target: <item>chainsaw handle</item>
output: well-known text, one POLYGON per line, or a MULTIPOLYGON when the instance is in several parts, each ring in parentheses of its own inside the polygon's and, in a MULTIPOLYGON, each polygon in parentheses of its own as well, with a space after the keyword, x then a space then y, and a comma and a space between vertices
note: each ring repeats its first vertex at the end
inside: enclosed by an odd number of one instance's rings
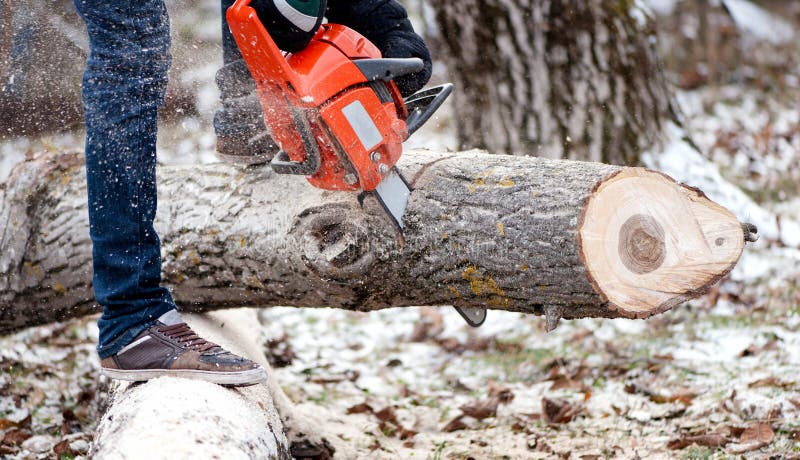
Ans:
POLYGON ((444 102, 451 93, 453 88, 452 83, 447 83, 442 85, 419 91, 406 98, 405 103, 409 114, 405 121, 407 126, 408 136, 410 136, 423 125, 444 102))
POLYGON ((424 70, 424 61, 419 58, 377 58, 375 59, 362 59, 354 60, 353 63, 362 73, 368 81, 374 81, 379 80, 388 81, 393 80, 397 77, 411 74, 424 70))

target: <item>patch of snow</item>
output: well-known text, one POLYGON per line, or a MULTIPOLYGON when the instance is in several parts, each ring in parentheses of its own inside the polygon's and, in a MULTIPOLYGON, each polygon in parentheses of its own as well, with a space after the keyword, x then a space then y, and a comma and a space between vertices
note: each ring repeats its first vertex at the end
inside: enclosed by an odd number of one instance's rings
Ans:
POLYGON ((648 167, 665 173, 676 180, 701 189, 708 197, 730 210, 740 221, 756 224, 760 236, 775 240, 780 239, 780 233, 775 215, 757 204, 738 187, 729 182, 722 177, 717 166, 703 156, 685 140, 685 130, 671 123, 666 129, 667 133, 666 147, 658 152, 647 152, 642 155, 642 161, 648 167))
POLYGON ((743 30, 753 35, 756 39, 766 40, 776 44, 788 43, 795 37, 794 29, 791 24, 748 0, 722 0, 735 23, 743 30))
POLYGON ((652 11, 657 14, 662 15, 666 15, 671 14, 677 4, 677 0, 644 0, 644 4, 652 11))

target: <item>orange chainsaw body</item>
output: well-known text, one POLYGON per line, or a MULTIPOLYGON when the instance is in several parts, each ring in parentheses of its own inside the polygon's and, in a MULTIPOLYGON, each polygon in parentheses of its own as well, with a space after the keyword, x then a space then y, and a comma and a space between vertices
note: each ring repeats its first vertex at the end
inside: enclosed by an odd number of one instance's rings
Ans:
POLYGON ((288 163, 296 164, 312 185, 329 190, 374 190, 402 154, 402 143, 409 136, 405 121, 408 114, 400 92, 393 81, 369 80, 353 62, 360 59, 379 59, 381 52, 365 37, 342 25, 323 24, 307 47, 299 52, 290 54, 280 51, 258 18, 248 0, 238 0, 227 12, 227 19, 233 35, 255 80, 266 123, 273 137, 287 157, 288 163))

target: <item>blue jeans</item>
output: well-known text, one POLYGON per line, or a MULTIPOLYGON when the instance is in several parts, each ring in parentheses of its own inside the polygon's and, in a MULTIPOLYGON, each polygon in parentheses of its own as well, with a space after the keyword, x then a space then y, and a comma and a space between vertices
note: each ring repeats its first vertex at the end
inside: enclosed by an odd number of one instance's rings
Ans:
POLYGON ((163 0, 129 0, 108 2, 100 0, 75 0, 76 9, 86 24, 91 46, 83 81, 83 102, 86 125, 86 162, 90 233, 93 243, 94 274, 93 279, 96 300, 104 309, 98 322, 99 336, 98 352, 101 358, 113 355, 162 315, 176 306, 168 290, 160 285, 161 279, 160 240, 153 227, 157 203, 156 184, 156 153, 157 111, 164 99, 170 56, 169 22, 163 0))
MULTIPOLYGON (((129 0, 109 2, 98 0, 73 0, 78 12, 86 24, 91 50, 83 80, 83 102, 87 133, 85 146, 90 228, 90 235, 93 242, 94 288, 96 300, 104 308, 99 322, 99 341, 97 349, 101 359, 113 355, 156 321, 158 317, 176 307, 168 290, 161 286, 160 240, 153 226, 157 206, 156 165, 157 112, 164 99, 170 60, 169 21, 163 0, 129 0)), ((223 59, 228 63, 242 58, 228 29, 224 13, 235 0, 222 0, 223 59)))

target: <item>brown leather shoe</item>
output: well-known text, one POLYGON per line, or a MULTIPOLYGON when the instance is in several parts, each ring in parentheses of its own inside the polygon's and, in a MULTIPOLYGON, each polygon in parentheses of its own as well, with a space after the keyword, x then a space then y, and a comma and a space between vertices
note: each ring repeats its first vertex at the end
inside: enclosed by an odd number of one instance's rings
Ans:
POLYGON ((170 376, 197 379, 228 386, 244 386, 256 384, 266 380, 267 376, 265 369, 258 364, 229 352, 219 346, 200 337, 184 322, 179 322, 179 315, 173 311, 161 317, 157 323, 141 333, 128 345, 124 347, 116 354, 101 361, 101 373, 111 378, 132 381, 143 381, 162 376, 170 376))

